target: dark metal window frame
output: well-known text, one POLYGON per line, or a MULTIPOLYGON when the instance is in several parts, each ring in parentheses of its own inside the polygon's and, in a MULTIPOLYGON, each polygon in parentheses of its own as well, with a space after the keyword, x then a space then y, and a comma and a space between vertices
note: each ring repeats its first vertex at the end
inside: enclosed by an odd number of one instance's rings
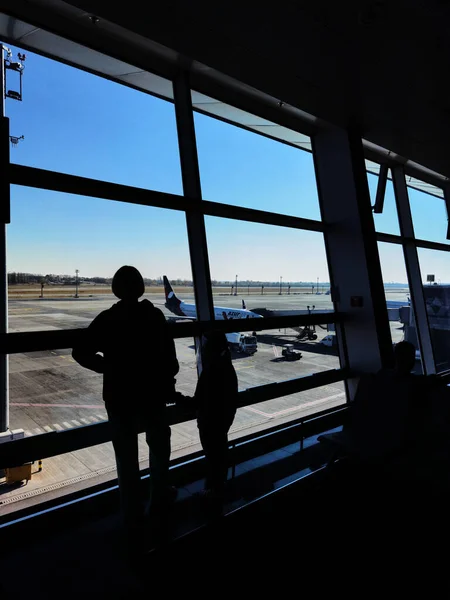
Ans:
MULTIPOLYGON (((181 144, 179 135, 180 156, 185 186, 183 196, 167 193, 15 164, 10 164, 3 174, 9 184, 116 201, 181 211, 186 214, 187 222, 199 224, 205 215, 243 221, 324 233, 326 225, 320 221, 202 200, 201 191, 192 174, 198 167, 198 160, 195 148, 195 136, 181 144)), ((110 439, 107 422, 57 433, 48 433, 2 444, 0 448, 0 456, 7 456, 10 451, 17 458, 27 456, 44 456, 48 443, 52 456, 101 443, 110 439), (24 455, 20 449, 25 448, 24 455)), ((226 332, 260 330, 312 324, 341 323, 344 315, 335 313, 301 315, 229 322, 221 321, 200 320, 195 322, 172 324, 174 338, 197 337, 212 325, 226 332)), ((239 405, 244 406, 303 391, 346 379, 346 369, 332 369, 327 371, 288 381, 263 385, 241 392, 239 405)), ((70 348, 83 333, 83 329, 55 331, 11 333, 0 336, 0 353, 8 354, 51 349, 70 348)), ((186 79, 177 81, 178 92, 175 96, 175 105, 181 102, 182 106, 178 113, 178 129, 189 135, 189 114, 193 114, 192 104, 186 93, 186 79)), ((204 259, 201 255, 193 257, 191 250, 192 272, 197 272, 204 259)), ((172 411, 172 423, 181 422, 174 411, 172 411)), ((202 280, 210 285, 209 273, 202 275, 202 280)), ((208 251, 204 241, 201 254, 208 251)), ((195 233, 195 227, 191 233, 188 226, 188 238, 195 233)))
MULTIPOLYGON (((401 234, 399 235, 376 232, 377 242, 382 242, 400 245, 403 251, 412 300, 415 307, 416 319, 420 318, 421 322, 417 325, 418 337, 423 356, 423 366, 426 374, 434 374, 436 370, 436 362, 431 341, 431 330, 426 311, 425 301, 422 289, 423 285, 420 276, 421 272, 417 252, 419 248, 434 250, 441 252, 450 252, 450 244, 421 239, 415 237, 409 199, 408 188, 406 181, 406 170, 400 165, 392 165, 392 178, 401 234)), ((448 186, 436 186, 443 189, 446 208, 448 215, 448 186)), ((377 189, 377 204, 382 206, 384 201, 385 185, 382 190, 383 198, 378 197, 379 185, 377 189)), ((446 377, 449 372, 444 371, 437 373, 442 377, 446 377)), ((388 167, 385 163, 383 173, 388 167)), ((427 194, 421 190, 415 190, 427 194)))

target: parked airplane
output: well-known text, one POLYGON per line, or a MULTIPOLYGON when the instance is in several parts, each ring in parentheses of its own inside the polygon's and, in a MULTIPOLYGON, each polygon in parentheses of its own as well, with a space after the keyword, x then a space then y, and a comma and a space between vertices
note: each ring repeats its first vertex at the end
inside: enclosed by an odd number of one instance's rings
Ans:
MULTIPOLYGON (((196 305, 181 301, 175 294, 171 285, 166 276, 163 276, 165 295, 166 300, 165 305, 166 308, 175 315, 181 318, 197 319, 196 305)), ((214 315, 216 320, 226 320, 252 318, 261 318, 263 316, 246 309, 244 300, 242 301, 243 305, 242 309, 214 306, 214 315)))
MULTIPOLYGON (((242 309, 214 306, 214 314, 216 320, 224 320, 248 318, 257 318, 281 316, 304 315, 313 313, 316 314, 325 314, 334 311, 331 309, 313 310, 303 309, 293 309, 282 310, 278 309, 256 308, 253 310, 247 310, 244 300, 242 300, 242 309)), ((166 302, 164 306, 175 315, 181 319, 197 319, 196 307, 195 304, 191 304, 180 300, 175 294, 171 285, 166 276, 163 276, 165 295, 166 302)), ((387 306, 389 314, 389 320, 395 321, 399 320, 399 308, 410 304, 410 298, 406 301, 387 301, 387 306)), ((300 338, 314 340, 318 338, 313 327, 308 326, 291 326, 290 328, 297 332, 300 338)))

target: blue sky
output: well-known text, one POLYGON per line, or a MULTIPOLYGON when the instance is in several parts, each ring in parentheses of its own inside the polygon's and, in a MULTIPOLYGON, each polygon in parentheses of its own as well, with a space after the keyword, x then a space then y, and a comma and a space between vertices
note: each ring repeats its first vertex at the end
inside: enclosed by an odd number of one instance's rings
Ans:
MULTIPOLYGON (((26 136, 11 152, 11 161, 26 165, 178 194, 182 192, 174 110, 172 104, 27 52, 23 102, 6 101, 6 112, 11 121, 11 135, 26 136)), ((158 277, 164 273, 173 278, 190 278, 191 274, 184 213, 14 186, 12 190, 12 221, 8 228, 8 270, 48 273, 73 273, 77 268, 83 276, 110 276, 122 264, 135 264, 147 277, 158 277)), ((197 113, 195 120, 203 197, 209 200, 269 210, 315 219, 320 218, 312 155, 197 113)), ((252 280, 315 281, 328 281, 328 274, 322 234, 206 217, 206 224, 211 273, 213 278, 252 280)), ((416 191, 411 197, 414 222, 423 238, 445 241, 445 228, 441 222, 443 202, 416 191)), ((406 281, 402 254, 383 245, 380 250, 385 281, 406 281)), ((391 187, 389 183, 384 215, 376 216, 376 229, 390 233, 399 233, 391 187)), ((421 257, 423 270, 436 273, 437 278, 450 281, 447 257, 424 253, 421 257)), ((13 74, 8 82, 8 89, 18 89, 13 74)), ((377 179, 371 176, 368 181, 373 195, 377 179)))

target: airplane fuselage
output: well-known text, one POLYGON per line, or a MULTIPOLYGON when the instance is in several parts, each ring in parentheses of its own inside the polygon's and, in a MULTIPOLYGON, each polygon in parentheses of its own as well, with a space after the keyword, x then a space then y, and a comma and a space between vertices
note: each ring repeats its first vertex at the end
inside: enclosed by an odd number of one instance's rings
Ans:
MULTIPOLYGON (((252 318, 262 318, 261 316, 248 310, 235 308, 214 306, 214 314, 215 320, 221 320, 228 319, 226 320, 252 318)), ((194 319, 197 319, 196 306, 195 304, 181 302, 178 309, 182 312, 183 316, 194 319)))

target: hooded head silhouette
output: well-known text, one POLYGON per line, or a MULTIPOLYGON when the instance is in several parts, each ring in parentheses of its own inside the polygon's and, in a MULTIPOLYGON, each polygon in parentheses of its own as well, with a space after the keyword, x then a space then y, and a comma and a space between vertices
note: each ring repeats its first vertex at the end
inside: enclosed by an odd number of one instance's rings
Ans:
POLYGON ((122 300, 136 300, 144 294, 145 290, 145 285, 141 274, 135 267, 126 265, 117 270, 112 281, 112 290, 115 296, 122 300))

